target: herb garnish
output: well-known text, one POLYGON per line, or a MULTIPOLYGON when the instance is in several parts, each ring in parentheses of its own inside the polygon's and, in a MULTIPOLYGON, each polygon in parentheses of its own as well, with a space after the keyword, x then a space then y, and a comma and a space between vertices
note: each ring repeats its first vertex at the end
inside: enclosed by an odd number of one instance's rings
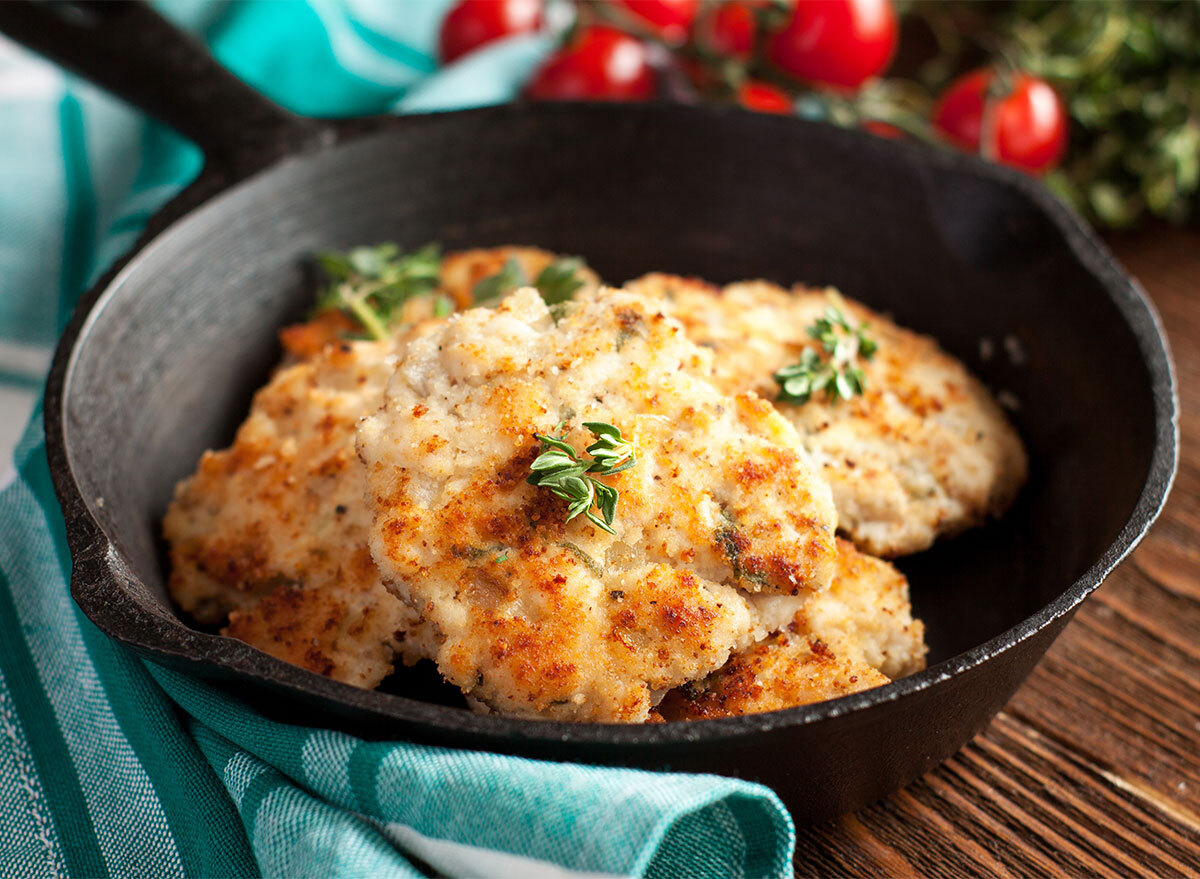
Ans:
MULTIPOLYGON (((533 282, 547 305, 568 301, 585 282, 576 274, 583 266, 583 261, 576 257, 565 257, 556 260, 545 267, 533 282)), ((513 258, 509 258, 500 271, 477 282, 473 290, 474 301, 478 304, 487 304, 518 288, 529 284, 529 280, 519 262, 513 258)))
POLYGON ((584 281, 577 274, 583 266, 583 261, 576 257, 564 257, 553 262, 544 268, 535 280, 534 285, 538 290, 547 305, 552 305, 570 300, 576 291, 584 285, 584 281))
POLYGON ((574 555, 592 574, 598 578, 602 578, 605 572, 603 565, 599 563, 590 555, 575 543, 564 541, 557 544, 560 547, 566 549, 574 555))
MULTIPOLYGON (((432 312, 434 317, 446 318, 456 310, 455 301, 443 294, 434 295, 438 289, 442 259, 439 245, 432 244, 406 254, 393 242, 373 246, 357 247, 345 252, 327 251, 316 254, 315 261, 327 277, 328 283, 317 295, 316 311, 337 310, 351 317, 364 328, 368 337, 380 340, 388 338, 403 305, 412 298, 433 295, 432 312)), ((553 261, 541 271, 533 283, 549 306, 568 301, 585 282, 577 275, 584 262, 574 256, 553 261)), ((517 259, 509 258, 499 272, 479 281, 472 290, 475 304, 494 304, 504 295, 530 282, 517 259)))
POLYGON ((528 280, 522 267, 515 259, 510 257, 504 264, 500 271, 482 279, 476 283, 473 289, 473 299, 476 304, 482 304, 496 300, 509 292, 527 284, 528 280))
POLYGON ((812 347, 804 350, 798 363, 787 366, 774 373, 774 379, 781 386, 777 401, 806 404, 813 395, 823 391, 827 400, 834 402, 840 398, 847 399, 863 393, 866 378, 858 364, 858 356, 870 361, 878 348, 875 341, 866 335, 867 323, 855 326, 848 321, 839 305, 842 300, 831 296, 831 303, 826 306, 824 314, 807 329, 808 335, 819 342, 824 355, 812 347))
MULTIPOLYGON (((347 313, 361 323, 371 337, 381 340, 389 337, 389 325, 402 305, 414 297, 431 294, 438 287, 441 264, 440 247, 432 244, 406 254, 394 243, 384 243, 371 247, 356 247, 347 252, 326 251, 316 254, 316 262, 328 277, 330 284, 318 295, 317 310, 333 309, 347 313)), ((434 313, 453 311, 453 303, 443 297, 434 303, 434 313)))
POLYGON ((582 425, 597 437, 597 441, 586 448, 587 453, 592 455, 594 460, 589 470, 600 475, 609 475, 621 472, 634 466, 636 459, 632 444, 623 437, 619 429, 607 423, 586 422, 582 425))
POLYGON ((557 437, 535 434, 542 445, 542 451, 530 466, 531 472, 526 481, 531 485, 547 488, 556 496, 569 501, 567 522, 583 513, 593 524, 610 533, 616 533, 612 527, 619 495, 617 491, 588 474, 611 475, 629 469, 637 462, 632 444, 623 438, 619 429, 607 423, 586 422, 582 425, 596 437, 596 441, 585 450, 594 457, 590 462, 582 459, 571 445, 565 441, 565 433, 557 437), (602 518, 592 511, 593 504, 599 509, 602 518))

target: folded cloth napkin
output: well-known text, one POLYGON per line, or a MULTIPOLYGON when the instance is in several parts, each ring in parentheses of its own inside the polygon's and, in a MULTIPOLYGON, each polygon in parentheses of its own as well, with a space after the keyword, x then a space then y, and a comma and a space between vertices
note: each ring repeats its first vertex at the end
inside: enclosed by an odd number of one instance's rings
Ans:
MULTIPOLYGON (((0 876, 422 876, 773 876, 789 874, 794 837, 791 820, 772 791, 734 779, 561 764, 397 742, 368 742, 334 731, 283 725, 198 680, 143 662, 111 642, 72 605, 62 518, 51 490, 38 403, 0 491, 0 876)), ((49 347, 85 285, 131 242, 149 215, 200 168, 196 149, 129 109, 7 43, 0 46, 0 226, 0 391, 31 384, 28 353, 49 347)), ((174 0, 165 11, 207 41, 218 58, 250 82, 297 111, 327 115, 414 109, 433 110, 507 100, 548 47, 541 36, 509 40, 437 73, 431 48, 443 8, 441 0, 294 4, 257 0, 225 5, 174 0)))

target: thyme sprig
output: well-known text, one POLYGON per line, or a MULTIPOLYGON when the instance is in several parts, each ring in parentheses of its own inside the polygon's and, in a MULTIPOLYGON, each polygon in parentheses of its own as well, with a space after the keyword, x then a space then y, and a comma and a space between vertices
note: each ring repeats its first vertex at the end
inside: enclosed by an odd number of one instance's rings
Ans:
POLYGON ((528 279, 520 263, 510 257, 504 264, 499 272, 481 279, 473 286, 473 299, 476 304, 488 304, 493 303, 509 292, 528 284, 528 279))
MULTIPOLYGON (((533 283, 548 306, 569 300, 584 283, 578 273, 584 264, 582 259, 575 257, 564 257, 554 261, 540 271, 533 283)), ((509 258, 499 272, 479 280, 473 289, 473 297, 476 304, 490 304, 507 294, 520 287, 529 285, 529 279, 519 262, 513 258, 509 258)))
POLYGON ((570 300, 576 291, 585 284, 578 272, 585 266, 583 260, 577 257, 564 257, 553 262, 544 268, 535 279, 534 284, 547 305, 553 305, 570 300))
MULTIPOLYGON (((347 251, 326 251, 317 253, 313 259, 326 277, 326 283, 318 293, 315 311, 339 310, 360 324, 368 337, 381 340, 389 337, 405 303, 417 297, 432 297, 432 314, 443 319, 455 311, 455 302, 447 296, 437 293, 443 257, 439 245, 431 244, 410 252, 403 252, 397 244, 389 242, 371 246, 360 246, 347 251)), ((568 301, 585 282, 578 274, 584 263, 577 257, 565 257, 554 261, 539 272, 533 283, 549 306, 568 301)), ((494 305, 503 295, 530 283, 521 264, 511 257, 497 273, 479 281, 472 290, 475 304, 494 305)))
POLYGON ((619 429, 608 423, 586 422, 582 425, 597 437, 596 442, 586 448, 587 453, 593 456, 594 461, 589 471, 602 475, 609 475, 621 472, 630 468, 637 462, 632 444, 623 437, 619 429))
POLYGON ((774 373, 774 379, 780 386, 778 401, 801 404, 806 403, 815 395, 823 392, 827 400, 833 402, 862 394, 865 387, 865 377, 857 361, 860 356, 865 360, 871 360, 877 349, 875 341, 866 334, 868 323, 854 325, 845 317, 839 297, 827 304, 822 316, 807 328, 808 336, 820 343, 820 349, 808 348, 804 350, 798 363, 787 366, 774 373))
MULTIPOLYGON (((441 249, 436 243, 405 253, 394 243, 384 243, 374 246, 357 247, 345 252, 327 251, 316 254, 315 261, 328 278, 328 284, 318 295, 317 310, 339 310, 356 319, 373 339, 387 339, 390 334, 389 327, 404 303, 418 296, 431 295, 438 286, 441 266, 441 249)), ((434 311, 446 311, 446 302, 436 301, 434 311)))
POLYGON ((607 423, 585 421, 584 425, 597 439, 587 450, 593 460, 584 460, 565 439, 566 433, 556 437, 543 434, 534 434, 542 445, 542 451, 531 465, 527 483, 549 489, 553 495, 568 501, 568 522, 581 514, 598 527, 611 534, 616 533, 612 527, 619 497, 619 492, 589 474, 610 475, 629 469, 637 462, 633 445, 622 436, 619 429, 607 423), (598 516, 592 507, 599 509, 598 516))

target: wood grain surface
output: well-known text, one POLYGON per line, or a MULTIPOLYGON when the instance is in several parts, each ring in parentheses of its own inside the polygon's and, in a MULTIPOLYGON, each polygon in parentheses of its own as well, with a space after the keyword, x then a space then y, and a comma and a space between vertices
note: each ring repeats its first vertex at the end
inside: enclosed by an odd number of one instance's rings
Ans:
POLYGON ((1084 604, 1026 684, 986 730, 951 760, 899 793, 856 814, 816 828, 799 828, 795 866, 798 877, 1200 877, 1200 232, 1154 229, 1109 240, 1113 251, 1146 288, 1164 320, 1175 357, 1182 409, 1180 471, 1163 515, 1138 550, 1084 604))

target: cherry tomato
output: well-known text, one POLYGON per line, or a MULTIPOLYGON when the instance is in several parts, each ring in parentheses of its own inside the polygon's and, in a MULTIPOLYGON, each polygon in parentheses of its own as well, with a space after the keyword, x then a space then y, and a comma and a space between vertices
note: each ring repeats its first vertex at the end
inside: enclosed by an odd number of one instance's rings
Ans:
POLYGON ((631 100, 647 99, 653 96, 655 88, 655 75, 649 64, 647 48, 641 41, 615 28, 604 25, 592 25, 580 29, 570 43, 560 49, 542 64, 525 87, 525 96, 537 99, 565 100, 576 99, 631 100))
POLYGON ((757 23, 753 9, 748 3, 733 0, 721 4, 697 22, 693 39, 696 44, 722 56, 742 59, 750 56, 754 48, 757 23))
POLYGON ((739 87, 737 94, 738 103, 749 109, 761 112, 783 114, 790 114, 793 110, 793 100, 786 92, 768 83, 754 80, 748 80, 739 87))
POLYGON ((984 107, 987 91, 992 77, 991 70, 981 69, 964 74, 951 83, 938 100, 933 111, 933 125, 952 143, 966 150, 975 151, 979 150, 984 107))
POLYGON ((673 43, 683 43, 695 19, 699 6, 699 0, 616 0, 616 3, 633 16, 642 25, 648 28, 663 40, 673 43))
POLYGON ((897 19, 891 0, 799 0, 788 22, 770 38, 767 48, 768 59, 785 72, 808 81, 854 90, 868 79, 882 72, 891 61, 897 44, 897 19))
POLYGON ((1017 78, 1009 95, 992 106, 984 120, 983 152, 1001 162, 1037 173, 1046 172, 1061 159, 1067 147, 1068 137, 1067 111, 1058 95, 1049 84, 1038 78, 1023 74, 1017 78))
POLYGON ((443 63, 448 63, 494 40, 514 34, 535 31, 541 26, 542 0, 460 0, 447 14, 442 22, 439 37, 440 53, 443 63))
POLYGON ((1066 150, 1068 137, 1068 120, 1066 108, 1052 87, 1042 79, 1023 73, 1015 73, 1004 95, 989 95, 995 73, 985 69, 967 73, 951 84, 935 106, 933 120, 935 127, 952 142, 966 149, 979 151, 989 158, 1034 173, 1045 172, 1058 162, 1066 150))

